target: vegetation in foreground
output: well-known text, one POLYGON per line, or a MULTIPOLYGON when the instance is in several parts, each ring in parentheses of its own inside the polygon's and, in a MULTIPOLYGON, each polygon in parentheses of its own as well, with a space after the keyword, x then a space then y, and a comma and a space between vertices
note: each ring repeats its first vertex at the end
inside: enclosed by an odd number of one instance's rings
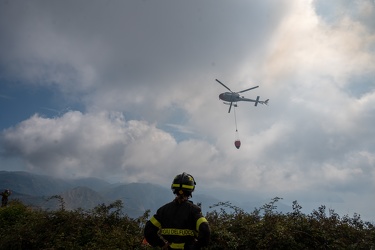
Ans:
MULTIPOLYGON (((323 205, 308 215, 301 213, 301 207, 296 201, 292 203, 293 211, 285 214, 276 211, 276 202, 281 199, 276 197, 269 203, 249 213, 236 206, 232 206, 229 202, 219 203, 213 206, 214 210, 205 215, 210 224, 212 232, 212 238, 211 245, 206 249, 364 249, 375 249, 375 229, 372 223, 362 221, 359 215, 341 217, 331 209, 327 210, 323 205)), ((146 244, 142 244, 143 238, 143 228, 150 215, 148 210, 140 218, 131 218, 121 213, 123 205, 121 201, 116 201, 108 205, 102 204, 89 211, 80 209, 72 211, 65 210, 62 198, 58 196, 53 196, 60 200, 60 209, 56 211, 48 211, 34 208, 25 205, 18 201, 13 201, 6 207, 0 209, 0 249, 132 249, 154 249, 146 244)))

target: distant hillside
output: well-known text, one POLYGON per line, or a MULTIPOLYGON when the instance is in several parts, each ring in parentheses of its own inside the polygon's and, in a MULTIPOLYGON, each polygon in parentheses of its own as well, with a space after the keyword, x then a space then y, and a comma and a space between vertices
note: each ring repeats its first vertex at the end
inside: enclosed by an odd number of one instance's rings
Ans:
MULTIPOLYGON (((91 209, 98 205, 103 203, 107 205, 117 200, 122 200, 124 208, 122 211, 131 217, 137 217, 143 214, 147 210, 151 210, 151 213, 155 213, 158 208, 162 205, 173 200, 174 197, 170 189, 157 185, 149 183, 111 184, 100 179, 92 178, 69 180, 60 179, 44 175, 38 175, 25 172, 14 172, 0 171, 0 190, 7 189, 13 190, 9 200, 18 199, 26 204, 44 209, 54 210, 60 208, 60 204, 58 199, 50 199, 51 196, 60 195, 64 201, 65 208, 71 210, 79 208, 87 210, 91 209)), ((208 206, 213 204, 206 201, 218 202, 216 199, 197 195, 198 196, 194 196, 194 201, 204 203, 204 210, 208 209, 208 206)))
POLYGON ((54 178, 49 176, 37 175, 26 172, 16 172, 0 171, 0 190, 8 188, 19 193, 33 196, 37 196, 52 195, 60 193, 68 189, 73 187, 73 183, 60 179, 54 178))
POLYGON ((104 181, 96 178, 87 178, 73 179, 69 180, 51 177, 52 176, 32 174, 27 172, 22 171, 12 172, 4 171, 0 171, 0 190, 5 189, 10 189, 19 193, 31 195, 35 196, 54 195, 61 193, 69 189, 79 186, 83 186, 88 187, 96 191, 98 191, 106 187, 110 186, 110 183, 104 181))
POLYGON ((148 183, 133 183, 129 184, 124 184, 117 187, 112 188, 108 189, 101 194, 111 200, 122 200, 126 208, 131 209, 137 211, 145 211, 148 209, 154 210, 160 206, 160 205, 172 200, 173 196, 170 190, 157 185, 155 185, 148 183))
POLYGON ((93 208, 99 204, 107 203, 108 201, 103 198, 100 194, 93 190, 87 187, 76 187, 74 188, 69 190, 62 193, 61 196, 63 199, 65 203, 65 208, 69 210, 72 210, 80 208, 88 210, 93 208))
MULTIPOLYGON (((0 190, 8 189, 13 190, 9 200, 17 199, 28 205, 44 209, 52 210, 59 209, 61 204, 58 199, 49 199, 53 196, 59 195, 63 198, 66 209, 73 210, 79 208, 87 210, 91 209, 103 203, 107 205, 117 200, 123 201, 123 212, 132 218, 140 216, 147 210, 151 210, 151 213, 155 213, 158 208, 168 202, 172 201, 174 197, 170 188, 166 188, 159 185, 148 183, 112 184, 96 178, 87 178, 71 180, 61 179, 43 175, 38 175, 25 172, 14 172, 0 171, 0 190)), ((192 200, 195 204, 200 203, 204 214, 209 211, 211 206, 221 201, 225 202, 229 200, 221 200, 208 195, 194 193, 192 200)), ((270 201, 253 200, 240 203, 231 201, 232 204, 241 208, 247 211, 253 211, 255 207, 258 208, 270 201)), ((284 212, 291 208, 290 207, 278 202, 278 210, 284 212)))

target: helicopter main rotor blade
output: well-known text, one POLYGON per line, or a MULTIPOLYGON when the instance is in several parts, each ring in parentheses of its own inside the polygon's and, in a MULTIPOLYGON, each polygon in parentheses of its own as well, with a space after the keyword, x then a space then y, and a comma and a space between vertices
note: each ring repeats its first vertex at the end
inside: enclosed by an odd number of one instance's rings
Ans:
POLYGON ((233 93, 233 91, 232 91, 224 84, 217 79, 215 79, 215 80, 227 89, 231 92, 233 93))
POLYGON ((235 93, 241 93, 254 89, 259 87, 260 86, 256 86, 248 89, 246 89, 235 93))

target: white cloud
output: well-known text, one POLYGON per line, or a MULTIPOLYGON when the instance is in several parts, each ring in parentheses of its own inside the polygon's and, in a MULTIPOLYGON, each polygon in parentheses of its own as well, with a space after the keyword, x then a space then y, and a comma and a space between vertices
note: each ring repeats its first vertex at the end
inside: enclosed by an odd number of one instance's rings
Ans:
POLYGON ((104 112, 92 114, 83 114, 76 111, 66 112, 63 116, 54 119, 41 117, 36 115, 14 127, 3 132, 3 138, 6 151, 20 156, 27 162, 30 168, 37 169, 50 173, 55 173, 67 176, 86 176, 93 175, 105 177, 119 171, 123 172, 124 179, 127 173, 120 170, 122 168, 136 168, 149 166, 152 161, 158 161, 157 157, 164 158, 158 145, 163 144, 163 149, 175 144, 174 139, 169 135, 144 122, 138 121, 125 121, 122 114, 104 112), (151 154, 155 157, 144 157, 141 152, 151 154), (131 161, 132 157, 137 157, 135 161, 131 161))
POLYGON ((218 155, 215 148, 203 141, 193 140, 184 141, 178 144, 171 135, 144 121, 138 121, 134 120, 126 121, 121 113, 111 112, 90 113, 85 114, 75 111, 70 111, 59 117, 51 119, 36 115, 12 128, 5 130, 2 136, 5 155, 21 157, 26 161, 29 169, 39 170, 39 172, 69 177, 92 176, 107 178, 116 176, 116 180, 121 179, 128 182, 133 181, 169 181, 177 172, 188 171, 204 173, 203 167, 209 169, 209 162, 218 155))
POLYGON ((151 1, 119 2, 38 2, 10 1, 0 13, 0 30, 2 34, 0 68, 3 78, 39 86, 56 85, 68 103, 72 98, 83 106, 82 112, 72 111, 51 119, 37 114, 2 133, 4 153, 24 159, 29 167, 61 175, 91 175, 113 177, 128 181, 145 181, 167 183, 179 172, 188 171, 198 175, 197 181, 212 187, 225 187, 270 194, 275 193, 300 195, 306 192, 312 197, 338 197, 346 202, 353 197, 347 192, 356 193, 366 188, 373 192, 374 185, 367 186, 374 179, 373 162, 375 151, 373 126, 375 117, 374 101, 375 41, 373 18, 375 5, 369 0, 347 1, 274 1, 229 2, 224 1, 170 2, 155 3, 151 1), (227 90, 213 80, 220 79, 235 91, 259 85, 257 89, 242 94, 251 98, 260 95, 262 100, 270 98, 270 105, 254 107, 252 103, 240 103, 236 110, 239 135, 242 142, 240 150, 234 148, 235 126, 233 113, 227 114, 228 107, 218 101, 218 94, 227 90), (161 130, 172 125, 176 130, 171 133, 161 130), (184 136, 177 140, 176 132, 183 132, 184 136), (326 190, 324 195, 313 193, 326 190))

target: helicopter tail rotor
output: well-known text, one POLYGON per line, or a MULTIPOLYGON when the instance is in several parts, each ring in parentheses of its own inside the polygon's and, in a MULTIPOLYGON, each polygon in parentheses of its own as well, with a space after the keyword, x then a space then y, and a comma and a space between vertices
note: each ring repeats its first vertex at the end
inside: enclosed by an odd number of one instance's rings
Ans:
POLYGON ((257 106, 258 105, 260 96, 257 96, 257 98, 255 102, 255 106, 257 106))
POLYGON ((269 99, 268 99, 264 101, 259 101, 260 105, 261 104, 269 105, 268 104, 269 99))

